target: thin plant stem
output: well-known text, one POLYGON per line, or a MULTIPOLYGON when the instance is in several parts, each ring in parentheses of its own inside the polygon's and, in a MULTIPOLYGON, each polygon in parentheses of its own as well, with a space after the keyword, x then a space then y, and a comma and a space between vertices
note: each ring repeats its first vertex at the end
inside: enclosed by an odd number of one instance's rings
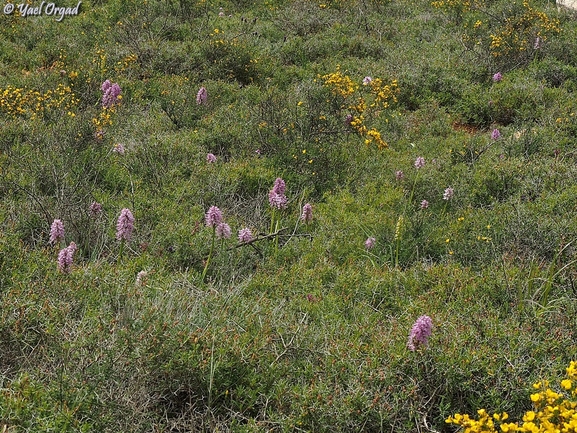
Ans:
POLYGON ((211 242, 211 246, 208 257, 206 261, 204 269, 201 277, 201 281, 204 282, 205 277, 210 263, 214 248, 215 244, 216 232, 216 227, 213 227, 213 233, 211 242))
POLYGON ((121 260, 123 255, 125 240, 126 239, 121 239, 119 254, 119 260, 121 260))

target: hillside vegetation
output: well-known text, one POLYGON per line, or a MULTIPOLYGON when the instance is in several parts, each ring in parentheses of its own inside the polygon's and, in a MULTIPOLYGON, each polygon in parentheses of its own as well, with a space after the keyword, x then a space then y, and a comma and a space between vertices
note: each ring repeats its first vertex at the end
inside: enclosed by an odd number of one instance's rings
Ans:
POLYGON ((3 14, 0 23, 0 432, 457 432, 456 414, 506 413, 517 422, 536 405, 532 385, 546 379, 558 383, 577 350, 577 152, 577 23, 573 14, 546 0, 325 0, 208 1, 202 0, 85 0, 76 14, 63 17, 3 14))

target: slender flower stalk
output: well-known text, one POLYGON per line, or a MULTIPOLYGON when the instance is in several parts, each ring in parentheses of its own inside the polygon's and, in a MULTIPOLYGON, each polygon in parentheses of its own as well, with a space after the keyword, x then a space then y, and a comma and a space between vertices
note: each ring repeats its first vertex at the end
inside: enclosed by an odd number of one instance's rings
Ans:
POLYGON ((423 315, 418 318, 414 324, 410 332, 407 346, 411 351, 415 351, 416 348, 420 346, 427 346, 428 342, 428 338, 431 336, 433 325, 432 319, 428 315, 423 315))
MULTIPOLYGON (((286 190, 286 184, 282 178, 277 178, 272 189, 270 190, 269 195, 269 203, 271 207, 271 224, 270 233, 273 233, 279 229, 279 221, 277 218, 277 210, 285 209, 287 206, 288 200, 285 194, 286 190)), ((276 237, 275 242, 275 248, 278 248, 278 237, 276 237)))
MULTIPOLYGON (((415 169, 419 170, 424 167, 425 163, 425 159, 421 156, 420 156, 418 157, 417 157, 414 163, 415 169)), ((417 171, 411 192, 411 193, 408 204, 409 206, 411 205, 418 177, 418 171, 417 171)))
POLYGON ((402 233, 404 222, 404 218, 401 214, 398 219, 395 229, 394 240, 396 245, 395 246, 395 267, 398 267, 399 259, 399 252, 402 235, 402 233))
POLYGON ((201 280, 204 281, 212 256, 214 250, 215 242, 217 236, 221 239, 231 237, 231 230, 229 224, 224 223, 222 213, 219 208, 215 206, 211 206, 205 215, 205 223, 207 227, 212 227, 213 231, 211 241, 211 247, 202 273, 201 280))
POLYGON ((119 259, 122 258, 125 242, 130 241, 134 228, 134 216, 128 208, 124 208, 121 212, 117 222, 117 226, 116 239, 121 242, 120 247, 119 255, 119 259))

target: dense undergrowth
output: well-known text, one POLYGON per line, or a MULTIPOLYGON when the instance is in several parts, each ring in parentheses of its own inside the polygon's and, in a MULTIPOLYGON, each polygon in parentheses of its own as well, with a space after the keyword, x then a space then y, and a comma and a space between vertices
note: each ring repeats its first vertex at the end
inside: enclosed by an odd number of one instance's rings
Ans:
POLYGON ((577 203, 575 137, 577 129, 577 25, 572 14, 547 1, 310 1, 82 1, 80 13, 58 22, 53 17, 2 15, 0 33, 0 430, 8 432, 129 432, 264 431, 454 432, 446 418, 481 409, 519 419, 531 409, 531 385, 544 379, 557 380, 575 356, 577 203), (425 314, 433 320, 430 340, 409 351, 407 340, 414 321, 425 314), (302 208, 312 205, 312 219, 302 208))

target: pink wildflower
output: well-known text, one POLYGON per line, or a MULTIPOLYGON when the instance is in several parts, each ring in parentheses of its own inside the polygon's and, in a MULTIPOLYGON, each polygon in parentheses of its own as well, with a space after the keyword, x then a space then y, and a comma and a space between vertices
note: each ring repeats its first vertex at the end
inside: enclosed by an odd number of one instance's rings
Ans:
POLYGON ((124 145, 120 143, 116 143, 118 144, 115 144, 112 150, 112 151, 121 155, 124 155, 125 151, 124 145))
POLYGON ((399 170, 395 172, 395 176, 396 180, 402 180, 404 178, 404 174, 403 171, 399 170))
POLYGON ((207 103, 207 99, 208 95, 207 91, 205 87, 201 87, 198 92, 196 98, 196 103, 199 105, 204 105, 207 103))
POLYGON ((426 200, 422 200, 421 205, 420 204, 421 209, 425 209, 429 207, 429 202, 426 200))
POLYGON ((77 248, 76 244, 73 242, 71 242, 68 247, 63 248, 59 253, 58 257, 57 266, 58 270, 63 273, 69 273, 71 270, 71 266, 73 262, 73 256, 77 248))
POLYGON ((312 210, 312 206, 310 203, 306 203, 303 208, 303 211, 301 216, 301 220, 307 224, 311 222, 313 217, 312 210))
POLYGON ((209 227, 215 227, 219 225, 221 223, 223 219, 222 214, 219 208, 215 206, 211 206, 205 216, 206 226, 209 227))
POLYGON ((369 85, 372 81, 372 77, 368 76, 366 76, 363 80, 363 82, 362 80, 363 85, 369 85))
POLYGON ((207 162, 210 163, 215 163, 217 160, 216 156, 214 154, 210 153, 208 153, 206 157, 207 162))
POLYGON ((493 75, 492 80, 495 82, 500 82, 502 79, 502 74, 499 72, 498 72, 493 75))
POLYGON ((454 195, 454 191, 453 188, 449 187, 447 188, 446 188, 443 195, 443 199, 448 201, 452 199, 454 195))
POLYGON ((103 107, 109 108, 119 101, 121 98, 120 94, 122 93, 120 86, 116 83, 112 83, 107 79, 101 86, 101 90, 103 91, 102 102, 103 107))
POLYGON ((364 245, 367 250, 369 250, 373 248, 375 244, 376 240, 374 237, 370 237, 365 241, 364 245))
POLYGON ((239 241, 242 243, 251 242, 249 241, 253 240, 253 236, 251 230, 248 228, 244 228, 239 231, 238 236, 239 241))
POLYGON ((428 316, 424 315, 419 317, 414 324, 410 332, 409 338, 407 346, 409 350, 414 351, 416 347, 421 345, 426 346, 428 343, 428 339, 432 332, 433 324, 432 319, 428 316))
POLYGON ((102 212, 102 206, 101 204, 97 202, 94 202, 90 205, 89 210, 92 217, 96 217, 100 215, 102 212))
POLYGON ((143 286, 146 284, 146 280, 148 276, 148 272, 143 270, 139 272, 138 273, 136 279, 136 285, 139 286, 143 286))
POLYGON ((269 200, 270 206, 275 208, 280 209, 286 208, 288 201, 287 197, 285 196, 286 184, 281 178, 276 178, 275 182, 273 187, 269 193, 269 200))
POLYGON ((117 228, 116 236, 117 240, 124 240, 128 241, 131 239, 134 228, 134 218, 130 210, 126 208, 122 209, 122 210, 118 219, 116 228, 117 228))
POLYGON ((216 236, 221 239, 226 238, 226 239, 230 238, 232 233, 230 227, 227 223, 221 222, 216 227, 216 236))
POLYGON ((425 160, 423 157, 419 156, 420 157, 417 157, 414 164, 417 169, 418 169, 422 168, 425 164, 425 160))
POLYGON ((494 128, 491 134, 491 139, 494 140, 498 140, 501 136, 501 134, 499 130, 494 128))
POLYGON ((52 244, 56 244, 58 242, 62 240, 64 240, 64 227, 62 221, 59 219, 55 219, 52 224, 51 227, 50 234, 50 238, 49 242, 52 244))

